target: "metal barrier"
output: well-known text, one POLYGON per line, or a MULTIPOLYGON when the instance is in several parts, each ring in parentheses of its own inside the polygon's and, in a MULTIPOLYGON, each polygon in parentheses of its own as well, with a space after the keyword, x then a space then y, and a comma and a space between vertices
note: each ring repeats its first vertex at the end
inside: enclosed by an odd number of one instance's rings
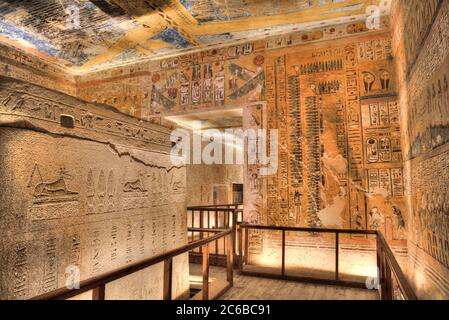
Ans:
POLYGON ((351 235, 376 236, 377 267, 379 271, 378 278, 378 286, 382 300, 392 300, 396 298, 407 300, 417 300, 417 297, 401 269, 393 253, 381 232, 377 231, 353 230, 325 229, 319 229, 271 226, 251 225, 241 223, 238 228, 239 258, 238 260, 240 273, 244 275, 273 278, 297 281, 319 283, 332 285, 367 288, 365 283, 346 281, 340 278, 339 262, 340 242, 341 235, 351 235), (303 277, 291 276, 286 274, 286 232, 303 232, 313 234, 331 234, 335 235, 335 267, 333 279, 327 279, 315 277, 303 277), (268 230, 281 232, 281 261, 280 274, 275 274, 266 272, 252 271, 245 270, 244 267, 248 262, 249 244, 249 230, 268 230), (399 290, 398 294, 394 294, 395 287, 399 290), (393 287, 393 278, 398 285, 393 287))
MULTIPOLYGON (((222 228, 230 228, 233 232, 232 250, 235 262, 238 258, 237 251, 238 246, 237 231, 237 224, 243 222, 243 210, 242 205, 230 204, 225 204, 223 205, 193 206, 187 208, 187 213, 188 225, 190 228, 203 229, 203 231, 189 231, 189 241, 195 241, 208 236, 210 231, 222 228)), ((210 261, 211 265, 222 266, 226 266, 226 254, 227 246, 225 241, 218 240, 211 246, 210 257, 210 261)), ((190 257, 190 261, 196 263, 201 263, 201 247, 196 250, 192 250, 190 257)))

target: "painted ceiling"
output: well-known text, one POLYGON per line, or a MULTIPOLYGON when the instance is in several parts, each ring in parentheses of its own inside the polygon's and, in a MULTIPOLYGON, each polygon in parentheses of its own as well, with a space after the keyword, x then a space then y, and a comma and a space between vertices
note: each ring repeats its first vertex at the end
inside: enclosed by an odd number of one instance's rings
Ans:
POLYGON ((364 15, 368 5, 378 4, 379 0, 0 0, 0 42, 23 48, 30 52, 63 65, 74 71, 83 72, 95 69, 105 68, 141 60, 170 56, 207 47, 269 36, 274 34, 309 29, 325 24, 339 22, 364 15))

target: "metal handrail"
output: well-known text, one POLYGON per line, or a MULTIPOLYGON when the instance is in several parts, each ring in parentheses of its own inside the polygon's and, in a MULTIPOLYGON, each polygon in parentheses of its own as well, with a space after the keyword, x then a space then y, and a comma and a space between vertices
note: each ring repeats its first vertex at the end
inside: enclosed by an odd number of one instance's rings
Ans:
MULTIPOLYGON (((81 281, 79 289, 74 289, 62 288, 31 298, 31 300, 65 300, 89 291, 94 289, 93 296, 93 300, 104 300, 105 294, 105 286, 109 283, 134 273, 152 266, 163 261, 168 268, 168 277, 164 284, 164 299, 171 300, 171 283, 172 273, 171 271, 172 259, 177 256, 188 252, 199 247, 208 248, 208 244, 224 237, 228 237, 228 241, 232 241, 232 229, 218 230, 214 230, 216 234, 207 238, 201 239, 159 255, 138 262, 98 276, 81 281)), ((208 287, 208 280, 202 285, 208 287)), ((208 257, 208 249, 203 251, 208 257)), ((232 284, 232 278, 227 280, 232 284)), ((231 261, 231 269, 232 267, 232 257, 230 257, 231 261)), ((209 298, 206 294, 206 300, 209 298)), ((213 232, 211 229, 209 232, 213 232)))
POLYGON ((392 272, 397 280, 397 282, 404 299, 407 300, 419 300, 415 293, 400 266, 386 240, 380 230, 377 234, 377 243, 378 265, 380 272, 381 284, 381 297, 389 300, 393 299, 391 287, 391 279, 388 281, 388 277, 390 277, 389 272, 392 272), (389 281, 390 283, 385 283, 389 281), (384 286, 382 286, 383 282, 384 286))
POLYGON ((227 212, 231 212, 239 209, 224 207, 203 207, 199 206, 201 207, 188 207, 187 210, 190 211, 209 211, 213 212, 218 210, 218 211, 222 212, 226 211, 227 212))
POLYGON ((263 230, 286 231, 308 232, 313 233, 333 233, 348 234, 371 235, 376 235, 378 231, 364 230, 340 229, 331 229, 311 228, 293 227, 275 226, 271 226, 255 225, 243 223, 239 225, 243 228, 256 229, 263 230))
POLYGON ((242 204, 216 204, 211 205, 199 205, 191 206, 187 207, 187 210, 191 210, 208 209, 213 209, 217 208, 221 209, 226 208, 233 208, 238 209, 239 206, 242 206, 242 204))
POLYGON ((392 273, 396 279, 403 298, 407 300, 418 300, 416 295, 398 263, 386 240, 380 231, 360 230, 307 228, 254 225, 239 223, 238 227, 239 250, 238 248, 239 260, 239 269, 242 274, 251 275, 262 277, 279 278, 289 280, 296 280, 310 282, 317 282, 336 285, 358 286, 361 285, 355 282, 342 281, 339 277, 339 235, 343 234, 356 235, 376 235, 377 266, 379 271, 379 287, 380 295, 382 300, 393 300, 393 296, 392 273), (293 277, 285 275, 285 254, 286 240, 285 233, 290 231, 297 232, 322 233, 335 234, 336 263, 335 272, 335 279, 332 280, 302 277, 293 277), (243 264, 247 262, 248 244, 248 229, 259 230, 263 230, 282 231, 282 254, 281 275, 277 275, 243 270, 243 264), (245 237, 242 235, 245 231, 245 237))

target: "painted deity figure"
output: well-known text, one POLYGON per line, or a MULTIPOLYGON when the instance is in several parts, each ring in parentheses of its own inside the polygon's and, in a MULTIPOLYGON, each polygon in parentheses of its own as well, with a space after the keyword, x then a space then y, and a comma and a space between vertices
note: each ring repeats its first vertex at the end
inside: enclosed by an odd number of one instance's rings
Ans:
POLYGON ((355 217, 356 229, 358 230, 362 230, 363 228, 363 218, 361 212, 357 208, 356 211, 354 215, 355 217))
POLYGON ((393 206, 393 215, 394 215, 396 219, 396 223, 398 230, 398 234, 401 239, 404 237, 405 227, 405 221, 403 215, 401 211, 397 206, 393 206))
POLYGON ((260 191, 260 183, 259 178, 257 173, 253 173, 251 176, 251 193, 259 193, 260 191))

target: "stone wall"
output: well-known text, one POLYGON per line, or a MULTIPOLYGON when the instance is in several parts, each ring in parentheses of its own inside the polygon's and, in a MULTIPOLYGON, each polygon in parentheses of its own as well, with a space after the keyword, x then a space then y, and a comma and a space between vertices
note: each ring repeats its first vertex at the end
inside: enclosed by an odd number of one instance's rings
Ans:
POLYGON ((187 171, 187 205, 190 206, 208 205, 215 204, 228 204, 233 203, 233 184, 243 184, 243 165, 188 165, 186 169, 187 171))
MULTIPOLYGON (((0 229, 3 236, 0 245, 1 266, 0 270, 0 299, 25 299, 66 286, 67 276, 78 269, 82 280, 105 273, 186 244, 187 239, 185 166, 173 167, 168 153, 171 146, 168 129, 140 121, 120 113, 107 106, 89 104, 68 96, 24 82, 1 77, 0 83, 0 229)), ((163 265, 159 264, 107 286, 105 299, 162 299, 163 265)), ((174 259, 173 298, 188 297, 189 292, 188 273, 188 257, 184 255, 174 259)))
MULTIPOLYGON (((220 164, 216 164, 194 163, 194 151, 192 146, 190 155, 191 164, 186 165, 187 187, 186 193, 187 199, 187 206, 202 206, 214 204, 229 204, 233 203, 233 184, 243 184, 243 176, 244 166, 241 164, 226 164, 226 156, 225 152, 227 147, 223 138, 217 145, 221 150, 220 164)), ((201 136, 205 132, 196 130, 195 131, 189 130, 189 135, 191 146, 195 143, 192 141, 197 138, 201 143, 203 151, 212 141, 201 136)), ((218 133, 224 136, 225 132, 219 129, 211 129, 218 133)), ((238 152, 234 148, 231 148, 234 155, 238 152)))
MULTIPOLYGON (((66 70, 55 64, 41 58, 37 55, 31 55, 19 49, 2 42, 0 45, 0 68, 2 76, 13 78, 38 85, 73 96, 76 96, 77 92, 76 79, 77 77, 66 70)), ((4 38, 2 41, 6 41, 4 38)))
POLYGON ((420 1, 416 0, 403 0, 397 2, 393 18, 393 49, 398 71, 400 97, 402 110, 405 164, 406 192, 410 216, 408 223, 408 241, 410 261, 408 271, 416 291, 421 298, 449 299, 449 202, 449 90, 448 86, 449 76, 449 1, 443 0, 420 1))

